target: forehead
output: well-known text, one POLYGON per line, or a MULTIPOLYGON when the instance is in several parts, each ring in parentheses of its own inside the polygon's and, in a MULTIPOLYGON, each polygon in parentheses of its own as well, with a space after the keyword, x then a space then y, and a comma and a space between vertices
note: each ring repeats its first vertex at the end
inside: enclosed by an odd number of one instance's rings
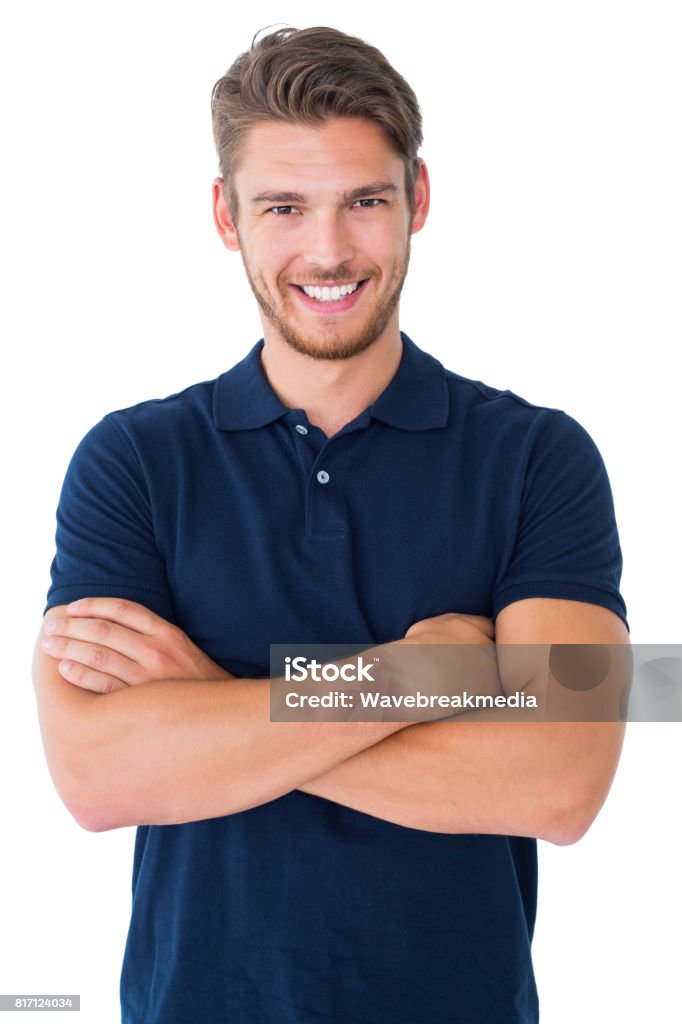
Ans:
POLYGON ((290 187, 294 181, 301 186, 298 191, 320 187, 344 189, 363 182, 378 179, 391 180, 402 189, 404 161, 393 149, 383 131, 375 122, 360 118, 332 118, 320 126, 311 126, 271 120, 261 122, 250 128, 242 142, 234 173, 235 184, 240 192, 245 186, 250 189, 290 187))

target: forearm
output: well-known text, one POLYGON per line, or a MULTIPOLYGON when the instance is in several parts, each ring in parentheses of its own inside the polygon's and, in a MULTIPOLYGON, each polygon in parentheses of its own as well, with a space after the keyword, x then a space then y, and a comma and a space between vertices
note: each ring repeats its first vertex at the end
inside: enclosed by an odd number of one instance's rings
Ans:
MULTIPOLYGON (((99 829, 146 823, 167 824, 220 816, 241 811, 284 795, 410 724, 406 721, 325 721, 326 711, 308 711, 303 721, 270 721, 270 679, 166 678, 121 687, 109 693, 94 693, 63 680, 56 669, 59 653, 66 653, 63 639, 56 659, 37 649, 35 670, 44 743, 54 781, 66 804, 85 828, 99 829)), ((414 647, 408 660, 400 656, 394 664, 390 656, 400 648, 399 644, 382 647, 382 656, 399 689, 420 663, 414 647)), ((485 659, 483 689, 500 690, 494 655, 485 659)), ((74 645, 72 652, 84 659, 99 649, 93 644, 85 652, 74 645)), ((275 687, 271 699, 282 702, 285 691, 275 687)), ((430 720, 444 714, 438 709, 425 714, 430 720)))
MULTIPOLYGON (((534 836, 558 843, 573 842, 586 831, 606 798, 617 764, 625 731, 619 716, 630 676, 629 644, 621 621, 608 611, 578 602, 539 600, 512 605, 498 617, 497 659, 505 679, 504 692, 524 691, 537 696, 541 711, 537 720, 519 721, 515 708, 486 709, 460 716, 457 720, 415 725, 300 787, 305 791, 407 827, 445 833, 480 833, 534 836), (589 653, 589 644, 610 644, 610 671, 598 687, 558 685, 548 669, 550 641, 589 653)), ((590 668, 589 655, 586 664, 574 663, 577 674, 590 668)))
POLYGON ((44 672, 39 686, 44 741, 55 783, 81 825, 94 830, 141 824, 170 824, 225 815, 277 798, 404 727, 404 723, 315 722, 279 723, 270 722, 269 679, 162 681, 123 689, 101 696, 74 687, 54 675, 47 679, 44 672))
MULTIPOLYGON (((325 721, 326 712, 308 710, 303 721, 270 721, 271 684, 269 679, 225 679, 217 665, 218 675, 158 676, 157 649, 160 645, 170 665, 194 665, 198 650, 188 660, 184 655, 193 648, 188 638, 142 607, 114 601, 109 620, 96 619, 98 631, 55 610, 52 617, 61 619, 57 631, 50 631, 50 655, 43 650, 43 637, 39 637, 34 671, 44 743, 50 769, 61 797, 84 828, 99 829, 146 823, 165 824, 215 817, 238 812, 280 797, 410 724, 409 718, 404 721, 325 721), (68 663, 68 681, 56 669, 64 654, 78 659, 68 663), (130 644, 137 644, 138 659, 124 657, 116 647, 130 651, 130 644), (134 615, 137 631, 116 621, 134 615), (160 639, 148 640, 150 627, 158 628, 160 639), (103 683, 119 687, 106 693, 103 683), (100 687, 93 693, 86 685, 100 687)), ((384 645, 381 656, 400 688, 402 657, 392 669, 391 645, 384 645)), ((499 685, 494 656, 486 660, 487 685, 496 691, 499 685)), ((285 699, 283 688, 273 687, 274 704, 285 699)), ((441 717, 442 710, 425 712, 428 719, 441 717)), ((416 650, 406 665, 414 671, 416 650)), ((92 599, 84 610, 89 611, 99 600, 92 599)), ((326 688, 316 683, 317 694, 326 688)))
POLYGON ((584 832, 606 798, 608 786, 588 787, 584 783, 585 778, 604 778, 605 766, 616 762, 624 734, 621 723, 513 722, 513 711, 503 709, 496 713, 497 720, 476 721, 477 711, 457 720, 417 724, 350 758, 300 787, 303 791, 407 827, 443 833, 476 833, 533 836, 558 843, 574 842, 584 832))

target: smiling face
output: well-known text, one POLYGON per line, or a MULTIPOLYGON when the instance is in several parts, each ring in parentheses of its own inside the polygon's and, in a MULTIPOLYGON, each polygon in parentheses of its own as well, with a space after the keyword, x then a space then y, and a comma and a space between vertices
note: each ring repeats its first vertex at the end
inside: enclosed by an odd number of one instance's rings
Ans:
POLYGON ((398 303, 409 262, 411 233, 422 228, 428 209, 428 178, 423 164, 416 184, 414 217, 410 213, 405 188, 403 159, 392 150, 383 132, 374 122, 356 118, 332 118, 319 128, 278 121, 265 121, 249 129, 238 159, 233 184, 239 205, 238 224, 232 221, 219 178, 214 185, 214 215, 220 235, 228 248, 241 251, 248 280, 260 307, 266 339, 273 332, 295 351, 320 359, 347 359, 389 334, 398 334, 398 303))

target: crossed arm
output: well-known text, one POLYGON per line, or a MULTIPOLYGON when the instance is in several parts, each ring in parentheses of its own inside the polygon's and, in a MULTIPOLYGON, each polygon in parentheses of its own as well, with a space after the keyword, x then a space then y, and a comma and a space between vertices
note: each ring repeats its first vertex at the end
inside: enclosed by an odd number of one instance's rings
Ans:
MULTIPOLYGON (((234 813, 278 797, 296 788, 408 827, 443 832, 531 835, 561 844, 576 841, 589 826, 607 795, 620 753, 624 728, 619 722, 514 723, 512 711, 500 710, 499 721, 476 722, 476 713, 446 722, 271 723, 269 719, 269 680, 237 680, 206 657, 185 635, 146 610, 145 630, 122 624, 132 604, 114 599, 90 599, 75 615, 62 606, 48 611, 36 648, 34 674, 42 732, 50 771, 63 800, 83 827, 95 830, 146 823, 166 824, 234 813), (109 651, 108 680, 135 673, 109 693, 96 692, 93 678, 104 673, 91 669, 93 651, 109 651), (45 625, 55 619, 54 648, 43 648, 45 625), (58 670, 65 657, 71 662, 70 670, 58 670)), ((530 598, 504 608, 494 625, 497 643, 628 644, 627 630, 616 615, 605 609, 580 602, 530 598)), ((445 624, 461 630, 459 642, 476 642, 455 615, 445 624)), ((518 679, 507 678, 501 668, 499 692, 520 687, 518 679)))
MULTIPOLYGON (((535 836, 562 846, 577 841, 586 833, 607 797, 619 759, 624 736, 624 723, 616 721, 515 722, 513 709, 496 711, 496 722, 487 711, 483 722, 479 712, 471 712, 455 720, 415 724, 367 749, 300 787, 308 792, 400 824, 433 831, 535 836)), ((505 644, 621 644, 624 656, 610 685, 614 694, 629 685, 629 633, 620 619, 607 609, 582 602, 542 598, 521 600, 504 608, 494 624, 498 658, 505 644)), ((529 679, 518 677, 519 664, 515 661, 499 666, 504 692, 527 687, 529 679)), ((575 717, 585 717, 578 699, 575 717)))

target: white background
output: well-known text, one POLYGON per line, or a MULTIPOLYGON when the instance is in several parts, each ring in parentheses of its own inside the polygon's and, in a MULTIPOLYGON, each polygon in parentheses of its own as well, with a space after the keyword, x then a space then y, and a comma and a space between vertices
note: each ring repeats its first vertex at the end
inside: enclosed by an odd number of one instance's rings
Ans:
MULTIPOLYGON (((0 850, 0 992, 80 992, 82 1024, 114 1024, 118 1019, 118 979, 129 915, 133 828, 95 834, 78 828, 53 791, 40 744, 29 666, 53 556, 54 512, 66 464, 79 439, 104 413, 215 376, 239 360, 262 333, 238 255, 225 252, 211 224, 210 185, 217 168, 209 115, 210 88, 258 30, 283 20, 300 28, 325 22, 375 43, 410 82, 421 102, 433 196, 429 223, 413 240, 412 261, 401 308, 401 326, 421 346, 458 372, 569 412, 593 434, 610 472, 625 562, 622 584, 634 643, 679 643, 679 385, 682 160, 680 147, 681 41, 678 4, 657 2, 454 2, 443 15, 432 1, 401 8, 349 1, 324 14, 312 3, 145 2, 5 3, 0 28, 2 116, 3 446, 3 600, 4 678, 0 719, 3 840, 0 850)), ((681 725, 630 725, 619 773, 602 814, 581 843, 563 849, 540 842, 540 900, 534 952, 545 1024, 679 1023, 680 819, 681 725)))

